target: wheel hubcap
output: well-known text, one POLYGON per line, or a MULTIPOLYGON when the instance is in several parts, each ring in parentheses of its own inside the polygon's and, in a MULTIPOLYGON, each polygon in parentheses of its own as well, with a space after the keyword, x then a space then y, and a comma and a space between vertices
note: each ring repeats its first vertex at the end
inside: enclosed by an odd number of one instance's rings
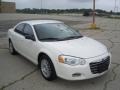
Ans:
POLYGON ((49 76, 50 78, 51 71, 49 62, 45 59, 44 58, 41 62, 41 70, 44 76, 48 78, 49 76))

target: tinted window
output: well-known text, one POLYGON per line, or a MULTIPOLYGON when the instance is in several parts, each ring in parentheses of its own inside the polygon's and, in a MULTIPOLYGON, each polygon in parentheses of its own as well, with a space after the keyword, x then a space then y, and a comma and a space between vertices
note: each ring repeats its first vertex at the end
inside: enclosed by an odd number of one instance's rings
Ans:
POLYGON ((23 29, 25 25, 26 24, 21 23, 23 24, 19 24, 15 29, 15 31, 21 34, 23 34, 23 29))
POLYGON ((24 34, 30 35, 34 35, 33 32, 33 31, 30 25, 26 24, 24 30, 24 34))
POLYGON ((43 40, 48 39, 46 40, 50 39, 48 40, 52 39, 50 40, 58 39, 56 40, 60 39, 59 40, 61 39, 62 40, 69 39, 73 39, 77 37, 77 38, 81 37, 81 34, 74 30, 70 27, 64 24, 58 23, 57 24, 53 23, 51 24, 42 24, 34 25, 34 26, 38 39, 41 40, 45 39, 43 40))

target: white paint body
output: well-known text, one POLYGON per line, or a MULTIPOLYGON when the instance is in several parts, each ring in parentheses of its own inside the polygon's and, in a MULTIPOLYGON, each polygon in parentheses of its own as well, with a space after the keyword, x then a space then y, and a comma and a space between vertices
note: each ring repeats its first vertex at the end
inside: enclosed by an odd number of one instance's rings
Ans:
MULTIPOLYGON (((80 80, 92 78, 103 75, 103 74, 107 72, 106 70, 105 72, 98 74, 92 74, 89 64, 92 62, 98 62, 104 58, 108 56, 112 57, 111 56, 110 54, 107 50, 106 46, 105 46, 99 42, 95 40, 84 36, 83 38, 76 39, 63 41, 49 42, 43 42, 39 41, 34 30, 33 25, 37 24, 52 23, 61 23, 63 22, 48 20, 33 20, 35 21, 30 21, 20 22, 22 23, 26 23, 30 25, 33 29, 34 34, 36 39, 36 41, 29 40, 25 39, 25 37, 15 32, 14 30, 17 25, 13 28, 8 31, 8 36, 11 40, 13 44, 15 49, 21 54, 27 58, 35 64, 38 64, 38 55, 42 52, 48 55, 52 61, 54 65, 56 72, 57 76, 64 79, 69 80, 80 80), (84 65, 71 66, 66 64, 60 63, 58 60, 58 56, 61 55, 68 55, 83 58, 86 60, 86 64, 84 65), (81 73, 81 76, 77 77, 72 77, 72 73, 73 75, 75 73, 81 73)), ((18 26, 20 24, 19 22, 18 26)))

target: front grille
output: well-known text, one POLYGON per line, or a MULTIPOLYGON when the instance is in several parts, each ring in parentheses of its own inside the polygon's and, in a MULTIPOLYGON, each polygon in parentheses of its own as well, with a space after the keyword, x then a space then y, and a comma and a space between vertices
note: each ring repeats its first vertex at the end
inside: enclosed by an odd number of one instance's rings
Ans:
POLYGON ((94 62, 90 63, 90 68, 92 73, 94 74, 101 73, 107 70, 108 70, 108 69, 110 62, 110 57, 109 56, 104 59, 101 60, 103 61, 98 62, 94 62))

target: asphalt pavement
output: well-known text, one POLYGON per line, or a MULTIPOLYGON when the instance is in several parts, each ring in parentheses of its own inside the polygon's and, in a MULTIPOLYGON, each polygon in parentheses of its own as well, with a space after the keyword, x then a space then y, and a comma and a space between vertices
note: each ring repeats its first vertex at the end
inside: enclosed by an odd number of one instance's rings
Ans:
POLYGON ((69 16, 65 15, 45 15, 19 14, 0 14, 0 90, 120 90, 120 57, 119 59, 120 53, 120 20, 118 19, 114 19, 102 18, 98 17, 96 18, 97 24, 97 26, 101 28, 97 30, 92 30, 89 28, 92 18, 93 17, 86 17, 70 15, 69 16), (31 20, 34 19, 55 19, 60 20, 80 31, 83 35, 90 37, 97 40, 101 42, 107 46, 109 51, 112 53, 112 62, 110 70, 104 75, 93 79, 78 81, 68 81, 58 78, 57 80, 50 82, 44 80, 39 71, 37 67, 28 60, 22 56, 20 55, 16 55, 14 56, 9 53, 8 46, 7 32, 9 28, 10 28, 17 24, 18 22, 26 20, 31 20))

